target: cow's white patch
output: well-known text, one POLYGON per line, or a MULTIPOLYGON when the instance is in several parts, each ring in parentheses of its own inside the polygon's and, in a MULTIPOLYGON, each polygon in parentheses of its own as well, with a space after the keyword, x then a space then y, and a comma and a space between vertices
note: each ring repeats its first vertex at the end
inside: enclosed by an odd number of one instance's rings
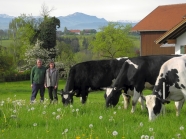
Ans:
POLYGON ((108 97, 111 93, 113 89, 114 88, 107 88, 106 91, 106 96, 108 97))
POLYGON ((132 102, 132 106, 131 113, 134 113, 136 106, 136 104, 140 96, 140 92, 137 92, 134 86, 134 94, 132 102))
POLYGON ((62 98, 67 99, 68 98, 68 94, 66 94, 62 96, 64 97, 62 98))
POLYGON ((118 61, 122 59, 127 59, 129 57, 120 57, 115 59, 119 60, 118 61))
POLYGON ((80 102, 82 102, 82 97, 80 97, 80 102))
POLYGON ((138 69, 138 65, 137 65, 128 59, 129 60, 124 61, 132 65, 137 69, 138 69))
POLYGON ((156 100, 155 102, 156 98, 156 95, 147 95, 146 97, 145 95, 147 110, 148 108, 149 118, 150 121, 155 119, 156 116, 153 110, 153 109, 155 105, 156 100))

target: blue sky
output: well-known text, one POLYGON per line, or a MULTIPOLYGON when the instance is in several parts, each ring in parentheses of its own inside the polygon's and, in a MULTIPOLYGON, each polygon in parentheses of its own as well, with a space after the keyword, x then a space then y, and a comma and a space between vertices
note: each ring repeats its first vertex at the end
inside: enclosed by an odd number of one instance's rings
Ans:
POLYGON ((76 12, 81 12, 89 15, 93 15, 98 17, 99 18, 104 18, 109 21, 127 20, 131 20, 138 21, 142 19, 157 7, 160 5, 177 4, 182 3, 186 3, 186 1, 184 0, 44 0, 46 1, 40 0, 2 0, 1 3, 0 14, 7 14, 11 16, 18 16, 24 13, 25 14, 31 14, 34 16, 39 16, 41 12, 41 6, 45 3, 49 8, 53 8, 56 10, 54 10, 49 14, 52 16, 66 16, 70 14, 72 14, 76 12))

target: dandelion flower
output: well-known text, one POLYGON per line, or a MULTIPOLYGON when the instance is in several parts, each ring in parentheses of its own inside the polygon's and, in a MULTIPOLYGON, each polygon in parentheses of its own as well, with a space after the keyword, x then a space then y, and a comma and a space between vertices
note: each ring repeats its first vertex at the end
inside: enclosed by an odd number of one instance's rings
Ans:
POLYGON ((16 113, 16 110, 13 110, 13 113, 16 113))
POLYGON ((150 136, 150 139, 154 139, 154 136, 150 136))
POLYGON ((104 117, 100 116, 99 115, 99 119, 102 119, 104 117))
POLYGON ((17 105, 20 106, 22 105, 21 102, 17 102, 17 105))
POLYGON ((114 131, 112 132, 113 136, 117 136, 118 134, 118 132, 116 131, 114 131))
POLYGON ((61 108, 58 108, 57 111, 60 112, 61 110, 61 108))
POLYGON ((33 126, 36 127, 37 125, 37 123, 34 123, 33 126))
POLYGON ((64 132, 67 133, 68 131, 68 129, 65 129, 64 132))
POLYGON ((80 111, 78 110, 80 109, 76 109, 76 112, 80 111))
POLYGON ((145 135, 145 139, 149 139, 149 136, 147 135, 145 135))
POLYGON ((118 109, 121 109, 121 106, 118 106, 118 109))
POLYGON ((181 138, 181 134, 178 133, 177 136, 179 138, 181 138))
POLYGON ((31 107, 32 112, 35 108, 33 107, 31 107))
POLYGON ((74 105, 70 105, 70 108, 74 107, 72 106, 74 105))
POLYGON ((44 105, 44 108, 47 108, 47 105, 44 105))
POLYGON ((91 124, 90 123, 89 128, 92 128, 93 126, 93 124, 91 124))
POLYGON ((116 111, 114 111, 113 114, 116 114, 116 111))
POLYGON ((56 115, 56 113, 54 112, 52 112, 52 115, 56 115))
POLYGON ((75 112, 75 109, 72 109, 72 112, 75 112))
POLYGON ((141 128, 143 125, 143 123, 141 121, 140 124, 141 128))
POLYGON ((182 126, 181 125, 180 130, 184 130, 184 127, 182 126))
POLYGON ((17 118, 17 116, 15 115, 11 115, 11 118, 17 118))
POLYGON ((42 114, 45 115, 46 113, 46 111, 43 111, 42 114))
POLYGON ((56 119, 60 119, 60 115, 58 115, 57 114, 56 119))
POLYGON ((141 135, 141 139, 145 139, 145 135, 141 135))
POLYGON ((28 113, 30 110, 31 109, 28 109, 28 113))
POLYGON ((152 132, 153 130, 153 128, 149 128, 149 131, 152 132))

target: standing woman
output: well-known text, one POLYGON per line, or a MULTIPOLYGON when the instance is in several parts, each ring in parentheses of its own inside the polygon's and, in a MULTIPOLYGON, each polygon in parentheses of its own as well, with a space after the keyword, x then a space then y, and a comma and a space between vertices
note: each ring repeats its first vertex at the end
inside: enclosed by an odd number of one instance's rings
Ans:
POLYGON ((54 62, 50 62, 49 64, 49 68, 46 70, 45 81, 45 88, 48 88, 49 97, 50 101, 50 103, 54 103, 55 101, 57 104, 58 99, 57 95, 58 81, 58 71, 55 67, 55 66, 54 62))

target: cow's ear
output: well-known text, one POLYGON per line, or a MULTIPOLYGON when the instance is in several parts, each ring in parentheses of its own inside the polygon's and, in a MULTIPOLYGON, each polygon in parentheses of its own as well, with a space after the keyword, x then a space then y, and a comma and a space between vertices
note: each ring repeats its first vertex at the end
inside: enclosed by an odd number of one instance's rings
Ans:
POLYGON ((169 101, 164 99, 158 98, 161 102, 163 104, 169 104, 171 102, 169 101))
POLYGON ((141 97, 145 102, 146 100, 145 96, 141 95, 141 97))
POLYGON ((170 102, 170 101, 163 99, 161 99, 161 103, 164 104, 169 104, 170 102))

